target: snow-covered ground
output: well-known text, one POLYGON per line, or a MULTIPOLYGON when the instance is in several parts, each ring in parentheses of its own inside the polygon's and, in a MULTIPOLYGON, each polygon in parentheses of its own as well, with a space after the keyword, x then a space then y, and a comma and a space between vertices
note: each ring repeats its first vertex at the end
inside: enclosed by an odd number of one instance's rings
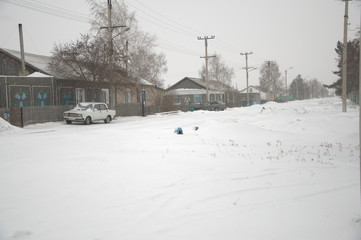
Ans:
POLYGON ((198 240, 202 239, 297 240, 350 240, 361 239, 359 178, 358 107, 350 105, 347 113, 341 113, 341 101, 337 98, 282 103, 271 103, 244 108, 228 109, 223 112, 210 112, 204 111, 137 117, 119 118, 109 124, 100 123, 87 126, 78 124, 50 123, 33 125, 22 129, 14 128, 0 118, 0 239, 73 240, 198 240), (173 132, 176 127, 182 127, 184 134, 179 136, 173 132))

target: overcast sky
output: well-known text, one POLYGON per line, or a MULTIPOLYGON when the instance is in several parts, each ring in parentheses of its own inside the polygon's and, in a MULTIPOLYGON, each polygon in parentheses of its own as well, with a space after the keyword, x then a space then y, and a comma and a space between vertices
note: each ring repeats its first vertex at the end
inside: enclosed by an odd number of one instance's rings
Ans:
MULTIPOLYGON (((266 61, 270 60, 278 62, 283 78, 285 68, 294 67, 288 73, 288 80, 289 84, 299 73, 308 79, 315 78, 324 83, 329 84, 336 80, 337 76, 331 72, 336 69, 336 55, 334 50, 337 41, 343 39, 343 27, 344 3, 340 0, 225 0, 184 0, 180 1, 158 0, 125 0, 130 9, 136 12, 136 16, 143 31, 157 36, 158 51, 163 52, 166 56, 168 63, 168 73, 163 76, 165 80, 165 87, 180 80, 185 76, 198 77, 200 69, 205 60, 199 57, 204 55, 204 41, 198 41, 197 36, 215 36, 215 40, 209 40, 209 54, 217 53, 221 55, 226 64, 234 69, 236 74, 232 84, 240 89, 244 88, 246 83, 245 64, 245 57, 240 55, 241 52, 254 52, 249 57, 249 66, 259 68, 266 61)), ((54 42, 63 43, 78 39, 81 33, 87 33, 90 28, 89 22, 90 14, 89 6, 85 0, 0 0, 0 48, 19 50, 18 22, 23 24, 25 51, 36 54, 45 55, 50 55, 54 42)), ((360 2, 351 2, 349 12, 349 39, 355 38, 360 22, 360 2)), ((258 85, 259 69, 250 73, 250 85, 258 85)), ((108 1, 104 0, 105 6, 108 1)))

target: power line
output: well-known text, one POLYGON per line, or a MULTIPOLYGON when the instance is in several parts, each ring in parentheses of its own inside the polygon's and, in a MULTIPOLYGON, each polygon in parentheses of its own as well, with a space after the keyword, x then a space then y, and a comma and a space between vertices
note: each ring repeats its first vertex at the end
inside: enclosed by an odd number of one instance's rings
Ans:
POLYGON ((196 51, 185 47, 174 43, 164 39, 160 38, 158 38, 158 39, 160 43, 159 47, 162 47, 175 52, 181 53, 187 55, 195 56, 199 56, 199 52, 196 51))
POLYGON ((5 41, 1 43, 1 46, 4 46, 9 40, 13 35, 14 33, 17 29, 18 28, 14 28, 13 30, 8 36, 5 40, 5 41))
POLYGON ((197 30, 195 30, 189 27, 177 22, 172 19, 167 17, 152 9, 143 3, 142 3, 137 0, 133 0, 136 2, 152 12, 156 14, 162 18, 163 18, 168 21, 172 22, 177 25, 181 27, 187 31, 192 32, 196 34, 200 34, 202 33, 197 30))
MULTIPOLYGON (((178 34, 184 35, 185 36, 194 37, 194 35, 201 35, 201 31, 192 28, 167 17, 164 15, 137 0, 133 0, 131 4, 128 0, 127 4, 139 12, 138 17, 156 26, 178 34), (139 6, 134 5, 136 2, 139 6)), ((221 39, 216 39, 215 44, 219 46, 223 51, 225 50, 232 53, 241 51, 238 48, 226 42, 221 39)))
MULTIPOLYGON (((179 27, 181 26, 183 26, 178 23, 174 24, 172 24, 168 21, 170 20, 167 20, 165 21, 155 16, 136 6, 128 2, 127 4, 133 8, 145 15, 140 16, 138 13, 138 16, 143 19, 157 26, 161 27, 170 31, 175 32, 180 34, 189 36, 194 37, 195 33, 191 31, 188 30, 190 29, 183 27, 179 27)), ((152 10, 148 7, 147 8, 149 9, 154 12, 156 11, 152 10)), ((163 15, 157 14, 158 15, 162 16, 163 15)), ((163 18, 168 19, 168 18, 163 17, 163 18)))
POLYGON ((10 4, 16 5, 21 7, 39 12, 54 16, 57 16, 63 18, 80 22, 88 23, 92 19, 87 16, 83 14, 77 13, 78 12, 68 10, 51 5, 39 2, 39 1, 34 0, 30 1, 26 0, 2 0, 10 4))

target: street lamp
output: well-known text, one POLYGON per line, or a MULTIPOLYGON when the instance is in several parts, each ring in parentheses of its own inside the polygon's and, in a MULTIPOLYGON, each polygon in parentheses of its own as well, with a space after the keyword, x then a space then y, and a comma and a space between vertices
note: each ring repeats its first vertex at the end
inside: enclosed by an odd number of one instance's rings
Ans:
POLYGON ((287 71, 291 69, 293 69, 293 67, 290 67, 286 69, 285 72, 285 92, 287 96, 288 87, 287 84, 287 71))

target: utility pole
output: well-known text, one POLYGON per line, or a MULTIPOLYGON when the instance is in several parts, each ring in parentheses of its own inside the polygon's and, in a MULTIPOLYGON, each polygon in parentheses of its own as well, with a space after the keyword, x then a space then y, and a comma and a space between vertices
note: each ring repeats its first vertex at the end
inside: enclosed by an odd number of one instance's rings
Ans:
MULTIPOLYGON (((361 51, 359 51, 359 86, 359 146, 361 146, 361 51)), ((360 161, 359 169, 360 173, 360 195, 361 193, 361 147, 359 147, 360 161)), ((361 35, 360 33, 359 45, 360 43, 359 47, 361 47, 361 35)), ((360 18, 360 25, 361 23, 361 17, 360 18)), ((359 15, 361 16, 361 14, 359 15)), ((359 196, 361 197, 361 195, 359 196)), ((361 198, 359 199, 361 200, 361 198)))
POLYGON ((287 81, 287 74, 288 70, 293 69, 293 67, 290 67, 286 69, 285 72, 285 94, 287 95, 288 88, 287 81))
POLYGON ((112 5, 111 0, 108 0, 108 38, 110 50, 110 59, 112 64, 113 52, 113 47, 112 34, 113 30, 112 23, 112 5))
POLYGON ((342 67, 342 112, 346 112, 347 110, 347 43, 347 39, 348 19, 348 2, 351 0, 341 0, 345 2, 345 8, 344 23, 344 27, 343 46, 342 67))
POLYGON ((254 53, 252 52, 247 52, 243 53, 240 53, 240 55, 245 55, 246 61, 246 80, 247 96, 246 94, 247 98, 247 106, 249 106, 249 88, 248 90, 249 86, 249 75, 248 68, 249 70, 248 63, 248 55, 250 55, 254 53))
POLYGON ((108 42, 110 54, 110 63, 113 64, 113 39, 116 37, 129 30, 130 28, 125 25, 119 25, 113 26, 112 23, 112 0, 108 0, 108 26, 104 27, 100 27, 100 29, 107 29, 108 31, 108 42), (113 29, 115 29, 116 28, 125 28, 125 29, 115 36, 113 38, 113 29))
MULTIPOLYGON (((114 52, 113 47, 113 29, 116 28, 122 28, 126 27, 125 25, 117 26, 113 26, 112 23, 112 4, 111 0, 109 0, 107 1, 108 9, 108 26, 104 27, 100 27, 100 29, 107 29, 108 31, 108 38, 109 52, 110 56, 109 57, 110 71, 113 71, 113 61, 114 63, 113 56, 114 52)), ((115 106, 117 103, 117 86, 115 83, 115 98, 114 96, 115 106)), ((123 33, 124 32, 129 30, 129 27, 125 29, 117 35, 115 37, 123 33)))
MULTIPOLYGON (((268 91, 268 98, 271 98, 270 97, 270 85, 273 85, 273 89, 274 87, 273 91, 275 92, 275 85, 276 84, 272 83, 271 78, 271 63, 274 61, 264 61, 267 63, 268 69, 268 84, 269 82, 268 91)), ((274 99, 272 100, 275 100, 275 96, 274 99)), ((269 99, 267 99, 269 100, 271 99, 269 99)))
POLYGON ((208 58, 215 57, 217 56, 212 55, 214 56, 208 56, 208 49, 207 51, 208 45, 208 39, 213 39, 216 37, 214 36, 206 36, 202 37, 198 37, 198 40, 204 40, 205 42, 205 57, 201 57, 201 58, 205 58, 206 75, 206 101, 209 101, 209 88, 208 71, 208 58))

